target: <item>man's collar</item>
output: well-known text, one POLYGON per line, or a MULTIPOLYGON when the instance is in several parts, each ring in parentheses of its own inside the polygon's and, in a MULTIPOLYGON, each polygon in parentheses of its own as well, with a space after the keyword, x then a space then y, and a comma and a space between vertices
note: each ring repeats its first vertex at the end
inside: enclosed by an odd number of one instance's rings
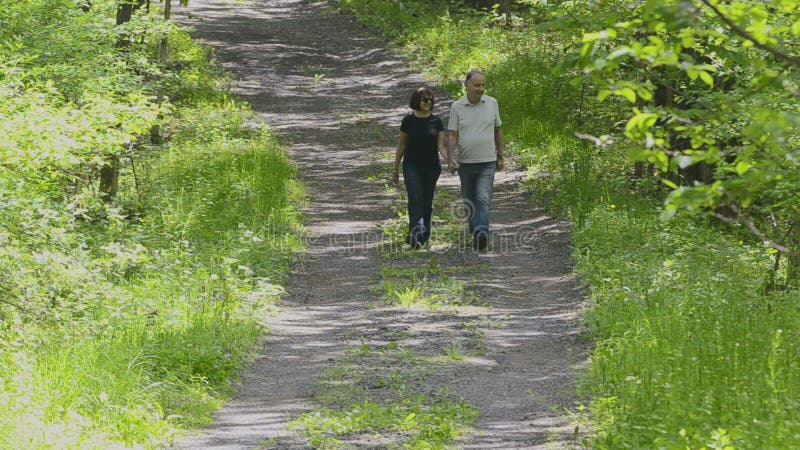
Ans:
POLYGON ((481 96, 481 97, 478 102, 474 104, 470 102, 470 101, 467 95, 466 95, 462 98, 462 102, 464 105, 475 106, 481 103, 485 103, 485 95, 481 96))

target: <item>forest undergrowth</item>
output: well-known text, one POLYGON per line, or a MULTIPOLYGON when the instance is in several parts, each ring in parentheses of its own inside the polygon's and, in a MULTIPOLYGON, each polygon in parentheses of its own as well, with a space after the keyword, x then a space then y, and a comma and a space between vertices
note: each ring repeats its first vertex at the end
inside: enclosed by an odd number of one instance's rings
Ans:
POLYGON ((302 192, 283 148, 265 127, 255 121, 248 106, 226 94, 226 75, 213 65, 211 51, 194 43, 186 32, 162 19, 162 11, 139 9, 126 24, 115 25, 116 1, 98 0, 85 10, 71 0, 28 0, 5 5, 0 12, 0 448, 164 448, 179 429, 204 424, 230 391, 230 386, 264 328, 258 319, 282 293, 281 284, 291 260, 303 246, 297 205, 302 192), (160 58, 162 43, 167 44, 168 59, 160 58))
POLYGON ((535 200, 572 223, 575 268, 589 289, 585 319, 594 343, 592 362, 580 386, 586 402, 583 408, 593 426, 590 448, 776 448, 792 448, 800 445, 800 384, 799 291, 775 281, 787 275, 774 248, 760 241, 743 226, 733 227, 690 208, 665 219, 663 199, 673 182, 639 174, 641 165, 629 157, 635 145, 623 139, 629 105, 624 98, 638 95, 619 88, 616 101, 583 76, 575 64, 584 42, 578 29, 557 28, 556 6, 521 1, 508 17, 500 7, 482 10, 444 1, 416 1, 338 0, 338 4, 390 38, 400 52, 455 98, 462 95, 461 80, 468 69, 481 68, 487 73, 487 93, 499 99, 509 154, 530 173, 526 184, 535 200))

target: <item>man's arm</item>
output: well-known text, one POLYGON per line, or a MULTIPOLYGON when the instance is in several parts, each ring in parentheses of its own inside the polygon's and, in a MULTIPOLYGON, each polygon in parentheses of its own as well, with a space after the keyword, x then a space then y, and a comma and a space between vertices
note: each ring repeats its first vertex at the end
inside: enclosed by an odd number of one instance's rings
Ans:
POLYGON ((497 170, 502 170, 504 167, 504 152, 505 154, 503 139, 503 135, 501 127, 494 127, 494 139, 496 152, 497 162, 497 170))

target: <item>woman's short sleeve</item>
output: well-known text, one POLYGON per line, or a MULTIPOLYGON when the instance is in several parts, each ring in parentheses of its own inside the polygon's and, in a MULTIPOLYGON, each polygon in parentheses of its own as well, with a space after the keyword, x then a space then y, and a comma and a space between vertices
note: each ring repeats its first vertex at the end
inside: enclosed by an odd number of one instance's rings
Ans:
POLYGON ((435 116, 434 125, 435 128, 440 131, 443 131, 444 129, 443 123, 441 119, 437 116, 435 116))
POLYGON ((410 116, 408 115, 406 115, 402 120, 401 122, 400 129, 401 132, 408 132, 409 121, 410 116))

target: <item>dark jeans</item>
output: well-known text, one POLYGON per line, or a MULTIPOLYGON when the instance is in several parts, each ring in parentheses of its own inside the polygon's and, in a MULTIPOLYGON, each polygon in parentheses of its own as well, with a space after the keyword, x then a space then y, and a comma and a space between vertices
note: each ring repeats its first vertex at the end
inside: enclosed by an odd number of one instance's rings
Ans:
POLYGON ((470 231, 473 236, 483 233, 488 236, 494 179, 496 170, 496 161, 482 163, 461 163, 458 170, 460 179, 462 196, 467 213, 470 231))
POLYGON ((431 233, 431 223, 433 200, 436 183, 441 173, 440 165, 422 167, 403 162, 403 176, 408 196, 409 238, 411 243, 423 244, 429 240, 431 233))

